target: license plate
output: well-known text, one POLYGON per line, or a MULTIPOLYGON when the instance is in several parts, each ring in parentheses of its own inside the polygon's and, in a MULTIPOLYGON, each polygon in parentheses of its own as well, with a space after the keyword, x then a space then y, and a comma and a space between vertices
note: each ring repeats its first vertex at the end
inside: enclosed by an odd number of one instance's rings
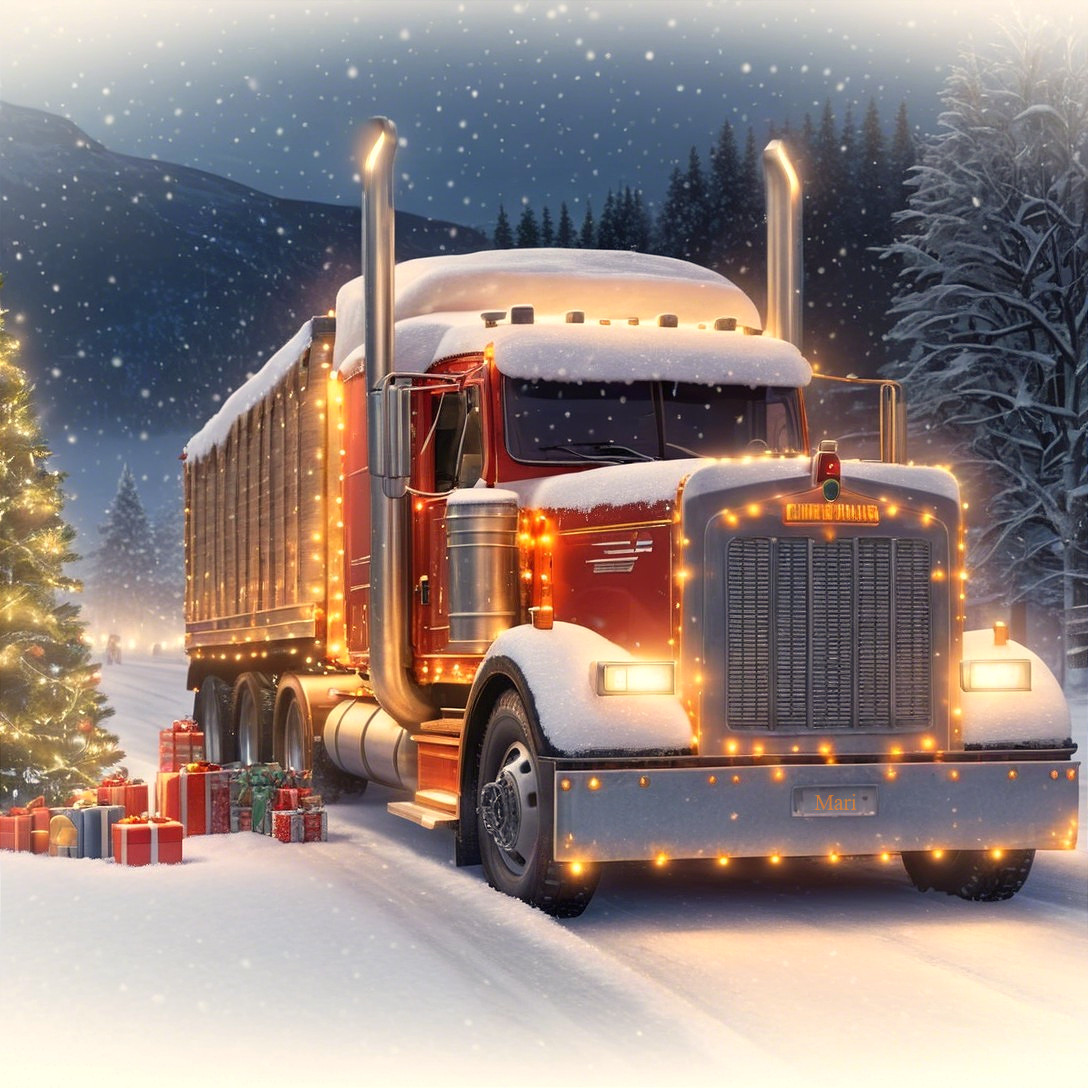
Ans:
POLYGON ((793 815, 800 817, 829 817, 876 816, 878 808, 878 792, 876 786, 847 786, 821 787, 815 786, 795 787, 793 791, 793 815))

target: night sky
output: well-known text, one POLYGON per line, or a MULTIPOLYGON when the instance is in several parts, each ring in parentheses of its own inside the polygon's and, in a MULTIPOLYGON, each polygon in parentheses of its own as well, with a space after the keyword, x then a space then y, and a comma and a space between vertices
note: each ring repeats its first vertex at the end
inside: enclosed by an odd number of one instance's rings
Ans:
MULTIPOLYGON (((358 199, 353 158, 357 125, 377 112, 394 118, 401 134, 399 207, 490 229, 501 200, 510 212, 527 199, 538 208, 591 198, 598 213, 608 188, 641 185, 652 203, 661 199, 673 161, 685 161, 693 143, 704 157, 725 118, 765 139, 768 123, 818 114, 829 97, 839 118, 851 103, 858 119, 873 96, 888 127, 901 99, 922 132, 935 129, 938 89, 960 49, 973 36, 984 45, 1015 9, 1007 3, 751 0, 747 2, 513 3, 506 0, 314 3, 293 0, 194 2, 45 2, 6 2, 0 98, 62 114, 115 151, 196 166, 282 196, 343 203, 358 199)), ((1071 21, 1073 0, 1034 0, 1030 12, 1071 21)))

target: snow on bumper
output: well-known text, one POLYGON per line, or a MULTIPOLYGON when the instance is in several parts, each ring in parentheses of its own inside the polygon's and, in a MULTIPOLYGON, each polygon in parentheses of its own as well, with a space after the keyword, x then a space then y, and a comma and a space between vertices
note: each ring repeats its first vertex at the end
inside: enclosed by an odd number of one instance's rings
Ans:
POLYGON ((1076 844, 1080 764, 1067 761, 1020 761, 807 765, 683 766, 595 769, 585 760, 554 763, 555 857, 561 861, 609 861, 675 858, 841 855, 940 849, 1071 849, 1076 844))

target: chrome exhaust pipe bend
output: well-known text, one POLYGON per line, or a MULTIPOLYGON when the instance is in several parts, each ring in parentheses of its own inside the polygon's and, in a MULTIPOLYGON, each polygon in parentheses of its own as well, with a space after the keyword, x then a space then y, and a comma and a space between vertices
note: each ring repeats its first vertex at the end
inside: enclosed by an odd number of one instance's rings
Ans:
POLYGON ((376 703, 367 700, 353 699, 337 705, 326 719, 323 736, 326 753, 335 765, 348 773, 394 788, 414 791, 417 784, 416 751, 408 732, 376 703))
POLYGON ((765 330, 768 334, 789 342, 801 350, 803 305, 802 228, 802 186, 782 140, 772 140, 763 151, 767 223, 767 309, 765 330))
POLYGON ((407 476, 396 475, 410 463, 410 450, 390 451, 384 447, 391 433, 408 442, 408 431, 391 427, 382 402, 394 371, 394 236, 393 169, 397 143, 396 126, 387 118, 372 118, 368 124, 363 155, 363 260, 369 468, 371 487, 371 584, 369 665, 370 681, 380 706, 406 728, 441 716, 428 692, 410 676, 409 622, 408 521, 407 476))

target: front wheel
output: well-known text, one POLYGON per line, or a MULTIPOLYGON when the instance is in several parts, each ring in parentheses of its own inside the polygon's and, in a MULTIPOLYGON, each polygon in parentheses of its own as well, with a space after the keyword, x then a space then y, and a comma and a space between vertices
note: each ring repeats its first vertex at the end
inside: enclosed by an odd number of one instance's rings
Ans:
POLYGON ((912 882, 919 891, 931 889, 973 901, 999 901, 1009 899, 1022 888, 1030 872, 1034 857, 1035 850, 982 851, 968 850, 951 850, 941 854, 922 852, 903 852, 902 857, 904 867, 912 882))
POLYGON ((491 886, 553 916, 576 917, 588 906, 600 876, 595 866, 582 868, 557 862, 552 857, 552 818, 541 792, 537 754, 528 715, 519 696, 511 691, 499 698, 488 722, 481 751, 477 795, 477 831, 483 868, 491 886))

